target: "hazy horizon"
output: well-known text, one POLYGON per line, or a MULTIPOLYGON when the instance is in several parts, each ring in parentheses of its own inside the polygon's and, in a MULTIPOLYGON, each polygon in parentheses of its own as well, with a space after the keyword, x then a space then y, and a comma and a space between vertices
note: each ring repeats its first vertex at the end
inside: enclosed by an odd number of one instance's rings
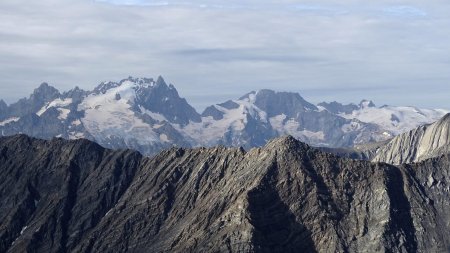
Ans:
POLYGON ((450 4, 437 1, 422 2, 415 0, 393 3, 389 1, 366 2, 348 1, 339 4, 332 1, 211 1, 197 1, 99 0, 95 1, 49 0, 34 2, 5 0, 0 3, 0 98, 10 103, 27 96, 42 82, 46 82, 62 91, 78 86, 88 91, 103 81, 117 81, 130 76, 155 78, 161 74, 168 83, 173 83, 182 96, 199 111, 208 105, 231 99, 235 99, 250 91, 267 88, 279 91, 297 92, 312 103, 336 101, 343 103, 357 103, 363 99, 373 100, 376 105, 416 106, 422 108, 450 108, 450 71, 450 37, 448 33, 450 4))

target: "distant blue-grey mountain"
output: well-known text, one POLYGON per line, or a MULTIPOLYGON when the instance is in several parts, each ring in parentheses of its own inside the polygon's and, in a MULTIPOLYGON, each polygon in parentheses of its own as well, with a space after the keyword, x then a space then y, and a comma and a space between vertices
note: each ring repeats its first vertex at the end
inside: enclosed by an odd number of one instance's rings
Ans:
POLYGON ((262 146, 270 139, 287 134, 315 146, 334 147, 350 147, 354 145, 388 140, 397 135, 422 125, 436 121, 449 111, 443 110, 425 110, 412 107, 375 106, 373 102, 364 100, 359 104, 344 105, 337 102, 313 104, 302 98, 298 93, 261 90, 248 93, 240 98, 209 106, 200 114, 183 98, 179 96, 175 86, 166 84, 162 77, 155 79, 130 77, 118 82, 103 82, 90 92, 77 88, 62 93, 45 83, 41 84, 29 97, 9 105, 0 99, 0 131, 3 136, 22 133, 35 137, 47 139, 58 137, 69 139, 85 138, 95 141, 104 147, 116 149, 129 148, 151 155, 167 147, 176 146, 188 147, 222 145, 248 148, 262 146))

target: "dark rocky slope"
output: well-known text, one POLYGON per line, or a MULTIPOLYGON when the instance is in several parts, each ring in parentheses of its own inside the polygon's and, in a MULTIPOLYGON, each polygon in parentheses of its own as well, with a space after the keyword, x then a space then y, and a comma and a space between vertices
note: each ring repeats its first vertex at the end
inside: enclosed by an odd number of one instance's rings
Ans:
POLYGON ((69 251, 79 243, 86 232, 98 225, 105 213, 114 206, 128 188, 140 164, 141 155, 137 152, 127 151, 114 151, 107 150, 94 143, 84 140, 79 140, 70 142, 60 139, 55 139, 51 142, 34 139, 21 135, 8 138, 1 138, 0 146, 0 253, 8 250, 12 252, 64 252, 69 251))
POLYGON ((314 149, 290 137, 273 140, 263 148, 253 149, 247 152, 242 149, 221 147, 206 149, 173 149, 163 152, 151 159, 130 151, 108 151, 88 141, 36 140, 23 136, 0 138, 0 252, 31 252, 447 252, 449 248, 450 217, 449 206, 450 160, 448 155, 411 165, 394 166, 340 158, 314 149))

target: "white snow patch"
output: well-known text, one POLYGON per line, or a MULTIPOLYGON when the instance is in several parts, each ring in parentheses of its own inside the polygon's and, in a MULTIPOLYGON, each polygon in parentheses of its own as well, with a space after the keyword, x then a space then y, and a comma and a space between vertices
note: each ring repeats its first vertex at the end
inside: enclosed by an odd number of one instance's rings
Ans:
POLYGON ((161 141, 164 142, 169 142, 169 139, 167 135, 166 134, 162 134, 159 136, 161 141))
POLYGON ((247 123, 247 115, 250 115, 254 118, 263 122, 267 122, 267 114, 255 106, 255 105, 248 101, 239 100, 234 102, 240 105, 235 109, 227 109, 218 105, 214 106, 224 114, 222 120, 215 120, 210 116, 202 118, 202 122, 199 123, 195 122, 191 122, 187 126, 183 127, 176 125, 174 127, 187 138, 195 141, 194 145, 215 145, 223 138, 225 134, 231 131, 235 135, 239 135, 240 132, 243 131, 247 123))
POLYGON ((375 107, 364 107, 349 114, 342 113, 338 115, 347 119, 356 119, 362 122, 375 124, 379 126, 390 134, 397 135, 418 127, 422 125, 431 123, 438 120, 450 111, 439 109, 434 110, 426 109, 420 109, 413 107, 406 107, 384 106, 379 108, 375 107))
POLYGON ((73 140, 74 139, 78 139, 85 138, 85 137, 84 133, 78 132, 70 132, 69 135, 69 139, 73 140))
POLYGON ((11 117, 13 118, 9 118, 5 120, 0 122, 0 126, 5 126, 5 125, 10 123, 19 121, 21 119, 18 117, 11 117))
POLYGON ((248 95, 248 99, 245 99, 245 101, 250 103, 254 104, 256 100, 256 96, 258 92, 257 90, 257 92, 253 92, 249 94, 248 95))
POLYGON ((427 185, 428 187, 432 187, 435 181, 435 180, 432 174, 430 174, 427 181, 427 185))
POLYGON ((274 129, 281 133, 284 129, 284 122, 287 116, 285 114, 281 114, 274 117, 271 117, 269 120, 270 123, 274 129))
POLYGON ((146 109, 141 106, 139 106, 140 109, 143 113, 148 115, 155 120, 160 121, 160 122, 163 121, 168 121, 165 117, 164 115, 150 111, 146 109))
POLYGON ((318 108, 318 112, 325 111, 326 111, 326 108, 322 106, 318 105, 316 107, 318 108))
POLYGON ((150 125, 142 121, 142 119, 138 118, 131 109, 132 104, 134 104, 136 95, 135 90, 139 85, 130 81, 126 81, 119 86, 109 90, 104 94, 92 94, 86 98, 79 106, 78 110, 85 110, 85 117, 80 120, 88 132, 94 136, 95 140, 101 143, 107 143, 112 136, 121 138, 128 145, 132 148, 136 145, 146 145, 160 141, 159 135, 155 133, 150 125), (116 94, 120 94, 121 99, 116 101, 116 94))
POLYGON ((287 116, 285 114, 281 114, 270 118, 269 121, 273 128, 274 129, 280 134, 278 135, 292 135, 292 136, 297 138, 301 136, 303 135, 299 129, 300 127, 300 123, 291 118, 287 120, 287 116))
POLYGON ((361 129, 361 127, 362 127, 360 123, 354 120, 347 124, 344 124, 341 128, 341 130, 345 133, 356 131, 361 129))
POLYGON ((81 121, 78 119, 74 121, 73 120, 72 125, 77 126, 81 125, 81 121))
POLYGON ((325 139, 325 135, 323 131, 314 132, 312 131, 307 130, 303 130, 299 132, 305 137, 310 140, 314 140, 315 142, 320 141, 324 141, 325 139))
POLYGON ((382 133, 383 135, 388 137, 392 137, 392 133, 391 135, 390 133, 385 131, 385 132, 382 133))
POLYGON ((303 141, 315 143, 319 143, 325 141, 325 135, 323 131, 318 131, 316 132, 308 130, 300 130, 301 128, 300 123, 293 118, 287 119, 287 117, 284 113, 270 118, 269 121, 273 128, 277 131, 279 135, 290 135, 298 139, 303 141))
POLYGON ((52 101, 46 105, 41 108, 36 114, 36 115, 40 116, 46 111, 50 108, 53 107, 64 107, 69 105, 72 103, 72 99, 70 98, 69 98, 62 100, 58 98, 52 101))
POLYGON ((62 120, 66 120, 70 111, 69 109, 62 108, 58 108, 58 110, 60 113, 58 117, 58 119, 62 120))
POLYGON ((24 226, 21 231, 20 234, 21 235, 24 233, 28 226, 24 226))

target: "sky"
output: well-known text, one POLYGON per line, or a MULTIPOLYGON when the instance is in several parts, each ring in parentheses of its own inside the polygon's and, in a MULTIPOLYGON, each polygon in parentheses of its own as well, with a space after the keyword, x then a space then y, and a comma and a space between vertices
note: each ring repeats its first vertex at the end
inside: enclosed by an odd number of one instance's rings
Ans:
POLYGON ((174 84, 181 96, 200 111, 208 105, 237 98, 250 91, 266 88, 282 91, 298 92, 309 101, 317 103, 322 101, 357 102, 363 99, 371 99, 378 105, 411 105, 423 108, 450 108, 450 2, 433 0, 377 1, 328 1, 252 0, 206 1, 94 0, 42 0, 38 1, 0 0, 0 97, 10 103, 27 96, 42 82, 46 82, 64 92, 76 86, 89 90, 103 81, 118 81, 129 76, 140 77, 155 77, 162 75, 167 82, 174 84))

